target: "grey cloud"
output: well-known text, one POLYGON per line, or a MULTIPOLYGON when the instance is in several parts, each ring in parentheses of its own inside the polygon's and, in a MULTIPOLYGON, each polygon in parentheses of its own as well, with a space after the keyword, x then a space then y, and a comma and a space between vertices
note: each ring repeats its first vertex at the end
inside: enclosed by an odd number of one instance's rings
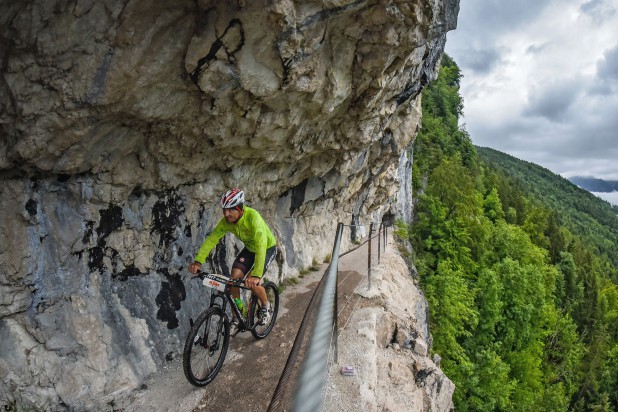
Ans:
POLYGON ((529 102, 528 107, 524 110, 523 114, 530 117, 539 116, 544 117, 551 121, 558 122, 562 121, 565 113, 573 103, 577 97, 581 88, 578 82, 573 80, 551 84, 541 89, 534 90, 529 96, 529 102))
POLYGON ((588 95, 603 95, 607 96, 616 93, 618 90, 618 46, 605 51, 604 57, 597 61, 597 75, 594 84, 588 92, 588 95))
POLYGON ((584 170, 595 171, 591 175, 597 176, 613 174, 618 174, 618 169, 615 161, 618 151, 611 137, 605 131, 579 127, 577 119, 573 119, 572 123, 559 130, 546 129, 541 122, 537 121, 536 130, 531 130, 529 135, 508 141, 499 141, 493 142, 492 147, 511 154, 517 157, 543 166, 559 174, 582 174, 584 170))
POLYGON ((597 74, 600 78, 604 78, 614 80, 618 80, 618 45, 612 49, 608 50, 604 53, 604 58, 597 62, 597 74))
POLYGON ((526 50, 527 53, 530 54, 537 54, 545 50, 548 45, 548 43, 544 43, 540 45, 538 45, 534 44, 529 46, 526 50))
POLYGON ((550 123, 543 117, 514 117, 509 122, 488 124, 482 121, 466 125, 475 144, 494 148, 520 158, 543 166, 559 174, 568 172, 576 174, 588 169, 596 177, 614 175, 618 175, 618 167, 615 160, 618 156, 618 116, 610 116, 612 112, 618 113, 618 99, 606 99, 606 104, 599 109, 577 106, 582 112, 574 111, 564 118, 563 123, 550 123))
POLYGON ((546 159, 547 166, 550 170, 559 171, 560 174, 566 177, 579 175, 580 176, 590 176, 603 179, 612 180, 618 180, 618 172, 613 159, 601 159, 598 157, 595 156, 591 157, 582 157, 563 159, 565 158, 546 159))
POLYGON ((461 64, 462 69, 468 68, 478 73, 483 74, 490 72, 493 68, 501 59, 501 57, 497 50, 493 49, 482 50, 468 49, 464 51, 459 63, 457 64, 461 64))
POLYGON ((618 99, 591 99, 587 98, 578 101, 576 109, 570 112, 568 117, 565 117, 564 122, 558 125, 548 124, 547 130, 542 129, 540 123, 538 129, 531 132, 539 139, 538 146, 551 151, 559 158, 576 158, 580 156, 604 158, 618 158, 618 116, 611 115, 618 112, 618 99))
POLYGON ((600 81, 592 85, 592 87, 588 90, 587 94, 590 96, 599 95, 603 95, 608 96, 613 94, 615 90, 615 85, 610 82, 602 82, 600 81))
MULTIPOLYGON (((462 60, 461 57, 471 50, 478 50, 482 47, 493 48, 503 33, 515 32, 522 25, 534 20, 551 2, 532 0, 508 1, 466 0, 461 2, 457 30, 448 33, 447 50, 449 54, 457 56, 458 62, 462 60)), ((484 69, 481 64, 480 70, 484 69)))
POLYGON ((601 22, 612 17, 616 12, 615 7, 608 2, 604 0, 591 0, 584 3, 580 6, 580 11, 585 14, 589 16, 598 22, 601 22))
POLYGON ((581 37, 561 36, 562 27, 556 27, 557 32, 553 32, 549 23, 572 19, 572 9, 557 2, 526 0, 522 2, 510 2, 494 0, 462 0, 457 29, 449 33, 446 48, 466 75, 462 80, 462 91, 465 104, 463 121, 475 145, 491 147, 541 165, 557 173, 589 174, 600 177, 612 176, 618 180, 618 72, 618 34, 615 23, 618 16, 618 0, 573 0, 568 4, 579 8, 579 15, 573 29, 584 30, 581 37), (523 76, 513 76, 508 70, 501 72, 507 62, 517 62, 521 57, 523 76), (600 42, 606 50, 590 61, 589 53, 582 53, 581 48, 587 47, 586 52, 600 49, 598 44, 586 44, 586 39, 600 42), (512 42, 520 32, 522 40, 533 38, 524 45, 526 56, 521 55, 521 42, 512 42), (516 93, 499 101, 500 93, 516 93), (527 101, 522 101, 522 93, 529 89, 527 101), (569 59, 573 61, 573 65, 560 63, 569 59), (596 65, 596 72, 590 73, 589 67, 596 65), (541 27, 548 27, 547 33, 542 33, 541 27), (554 19, 548 23, 540 19, 554 19), (487 105, 483 105, 483 99, 487 99, 487 105))
POLYGON ((488 32, 494 34, 499 32, 510 31, 517 28, 520 25, 535 19, 550 2, 531 0, 509 1, 496 1, 468 0, 461 3, 460 20, 464 19, 473 27, 482 27, 488 32))
POLYGON ((518 118, 516 117, 509 121, 502 123, 493 123, 480 121, 466 126, 474 143, 483 146, 492 147, 510 153, 523 146, 528 146, 530 139, 534 139, 535 134, 539 129, 539 120, 530 118, 518 118))
POLYGON ((557 170, 564 176, 573 176, 577 175, 584 176, 592 176, 605 179, 614 180, 618 180, 618 169, 615 160, 609 156, 601 157, 597 155, 586 155, 578 154, 567 158, 561 157, 546 160, 551 165, 550 170, 557 170))

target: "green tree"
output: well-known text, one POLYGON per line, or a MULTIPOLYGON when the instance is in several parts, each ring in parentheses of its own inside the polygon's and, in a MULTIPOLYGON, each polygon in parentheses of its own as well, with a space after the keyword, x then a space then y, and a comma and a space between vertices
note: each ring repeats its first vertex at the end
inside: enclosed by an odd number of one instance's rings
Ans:
POLYGON ((502 205, 496 188, 492 187, 488 194, 485 196, 483 206, 485 215, 494 223, 499 220, 503 220, 505 218, 505 214, 502 208, 502 205))

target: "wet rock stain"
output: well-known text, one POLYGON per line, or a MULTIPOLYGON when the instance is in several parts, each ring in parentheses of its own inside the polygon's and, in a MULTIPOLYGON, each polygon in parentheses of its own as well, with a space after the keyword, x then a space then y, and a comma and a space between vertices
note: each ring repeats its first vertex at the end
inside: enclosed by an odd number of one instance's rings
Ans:
POLYGON ((113 274, 111 277, 121 281, 126 281, 129 277, 134 276, 138 276, 145 275, 145 273, 143 273, 133 265, 129 265, 122 271, 118 273, 113 274))
MULTIPOLYGON (((106 239, 112 232, 121 228, 124 221, 122 208, 116 205, 110 204, 108 208, 100 210, 100 219, 98 227, 96 228, 97 238, 97 246, 89 249, 88 266, 91 272, 99 271, 105 273, 105 266, 104 259, 106 256, 113 260, 118 256, 118 252, 110 248, 106 247, 106 239)), ((86 221, 86 229, 82 241, 85 244, 89 242, 92 235, 92 228, 95 226, 93 221, 86 221)))
POLYGON ((167 247, 177 239, 176 231, 180 226, 180 218, 184 215, 185 207, 179 195, 175 191, 171 191, 157 201, 152 210, 153 224, 152 231, 160 234, 159 243, 159 247, 167 247))
POLYGON ((157 315, 157 319, 167 323, 167 329, 176 329, 180 324, 175 312, 181 309, 181 303, 186 297, 186 289, 179 275, 170 275, 167 269, 160 269, 159 272, 166 280, 161 282, 161 288, 155 300, 155 302, 158 308, 157 315))
POLYGON ((104 240, 114 231, 119 229, 122 225, 124 221, 123 216, 122 208, 116 205, 110 205, 108 209, 100 210, 100 220, 99 225, 96 230, 98 237, 98 245, 101 246, 104 244, 104 240))
POLYGON ((38 204, 34 199, 29 199, 26 204, 25 207, 26 210, 31 217, 32 217, 36 216, 37 212, 37 208, 38 204))

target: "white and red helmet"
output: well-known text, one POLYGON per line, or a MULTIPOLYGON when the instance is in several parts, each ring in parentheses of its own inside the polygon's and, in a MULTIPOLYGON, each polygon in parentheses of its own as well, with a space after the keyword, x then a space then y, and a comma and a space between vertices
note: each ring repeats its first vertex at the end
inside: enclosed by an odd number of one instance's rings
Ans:
POLYGON ((235 189, 230 189, 224 193, 221 197, 220 204, 222 208, 227 209, 238 207, 239 205, 241 208, 245 201, 245 197, 244 193, 241 189, 233 188, 235 189))

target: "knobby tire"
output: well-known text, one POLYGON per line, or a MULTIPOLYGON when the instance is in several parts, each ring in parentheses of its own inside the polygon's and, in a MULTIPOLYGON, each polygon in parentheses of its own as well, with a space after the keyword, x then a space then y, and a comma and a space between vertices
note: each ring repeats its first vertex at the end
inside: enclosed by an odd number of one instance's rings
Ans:
POLYGON ((266 290, 272 313, 270 321, 267 325, 259 325, 259 313, 261 306, 257 297, 258 296, 253 295, 249 306, 249 319, 248 319, 252 334, 254 338, 259 340, 265 338, 273 329, 277 317, 279 306, 279 295, 277 287, 273 282, 267 281, 262 285, 266 290))
POLYGON ((198 318, 188 333, 183 353, 183 367, 185 375, 188 380, 192 385, 200 387, 208 385, 216 376, 223 365, 229 345, 230 335, 230 323, 228 318, 219 307, 214 306, 204 311, 198 318))

